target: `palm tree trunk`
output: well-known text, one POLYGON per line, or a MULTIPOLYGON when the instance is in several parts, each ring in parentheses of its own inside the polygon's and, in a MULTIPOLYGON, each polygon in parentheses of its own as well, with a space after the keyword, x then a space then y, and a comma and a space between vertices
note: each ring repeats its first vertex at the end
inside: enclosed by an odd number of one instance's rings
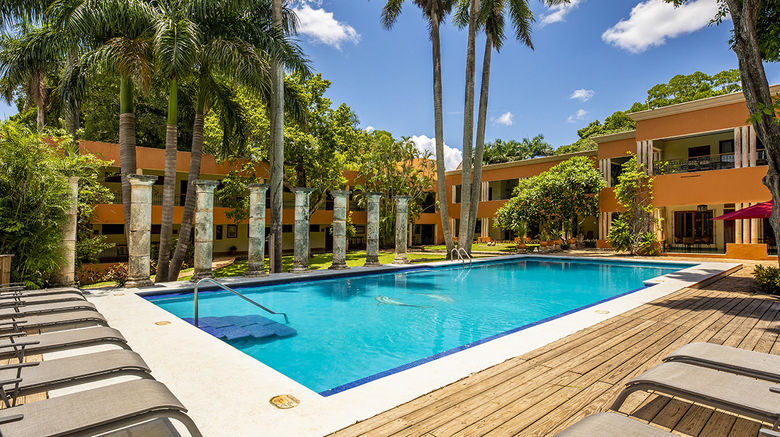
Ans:
POLYGON ((177 100, 178 94, 177 81, 174 77, 170 82, 168 116, 166 134, 163 197, 161 217, 161 229, 155 283, 166 282, 169 277, 169 261, 171 246, 176 175, 177 141, 177 100))
MULTIPOLYGON (((283 102, 284 96, 284 77, 282 67, 277 61, 273 61, 272 68, 271 124, 270 183, 271 209, 271 227, 270 232, 271 242, 269 252, 271 256, 271 273, 282 273, 282 245, 283 229, 282 224, 283 204, 282 200, 283 196, 284 150, 283 136, 284 122, 284 106, 283 102)), ((273 23, 277 28, 282 29, 282 0, 272 0, 272 13, 273 23)))
POLYGON ((489 90, 491 59, 493 45, 493 41, 491 32, 486 32, 485 50, 483 60, 480 95, 478 115, 476 145, 474 161, 474 172, 471 196, 471 206, 469 215, 470 223, 468 228, 470 233, 468 240, 469 247, 473 239, 476 222, 479 203, 481 199, 481 181, 487 113, 489 90))
POLYGON ((203 140, 205 112, 205 90, 201 89, 196 102, 196 111, 193 128, 193 135, 186 196, 182 214, 182 218, 176 248, 170 266, 168 277, 168 281, 174 281, 178 279, 187 250, 189 246, 194 214, 196 203, 195 182, 200 176, 203 140))
MULTIPOLYGON (((78 150, 78 130, 80 127, 80 102, 68 98, 65 104, 64 111, 66 128, 68 133, 71 137, 76 150, 78 150)), ((66 70, 71 70, 76 61, 78 47, 74 44, 70 45, 66 59, 66 70)))
POLYGON ((454 246, 451 231, 448 210, 448 199, 446 189, 443 132, 443 117, 441 59, 440 39, 439 30, 439 17, 434 15, 431 19, 431 33, 433 64, 434 109, 435 125, 435 138, 437 174, 437 188, 442 228, 446 248, 447 258, 451 257, 451 251, 454 246))
POLYGON ((120 110, 119 133, 120 159, 120 167, 122 191, 122 199, 126 238, 129 243, 130 204, 131 206, 131 188, 127 176, 136 172, 136 149, 135 125, 132 84, 131 79, 123 76, 120 80, 120 110))
POLYGON ((462 149, 463 153, 461 187, 460 224, 458 246, 470 252, 471 242, 467 241, 470 233, 468 228, 470 223, 469 213, 471 208, 472 158, 473 133, 474 129, 474 100, 475 78, 475 45, 477 22, 480 0, 471 0, 468 29, 468 38, 466 68, 466 77, 464 111, 463 142, 462 149))
POLYGON ((45 126, 45 109, 43 105, 38 103, 37 108, 36 120, 37 126, 37 130, 40 134, 43 130, 45 126))

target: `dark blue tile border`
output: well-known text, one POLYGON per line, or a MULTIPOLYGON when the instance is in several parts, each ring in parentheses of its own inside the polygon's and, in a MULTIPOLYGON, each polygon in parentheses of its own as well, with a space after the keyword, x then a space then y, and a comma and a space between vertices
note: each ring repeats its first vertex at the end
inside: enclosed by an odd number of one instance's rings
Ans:
POLYGON ((560 318, 594 306, 603 303, 646 289, 653 286, 651 285, 626 292, 583 306, 552 316, 499 333, 474 342, 444 351, 428 357, 424 358, 366 377, 320 392, 321 396, 327 397, 367 383, 382 378, 438 359, 505 336, 560 318))

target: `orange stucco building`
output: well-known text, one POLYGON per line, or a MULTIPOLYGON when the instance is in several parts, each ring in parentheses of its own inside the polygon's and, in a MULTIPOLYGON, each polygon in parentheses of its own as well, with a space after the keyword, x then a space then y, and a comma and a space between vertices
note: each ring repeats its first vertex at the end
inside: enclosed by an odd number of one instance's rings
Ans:
MULTIPOLYGON (((668 254, 693 252, 721 256, 761 259, 777 253, 776 243, 766 220, 759 219, 724 222, 712 218, 771 198, 761 181, 767 170, 765 150, 748 121, 749 114, 742 93, 735 93, 629 114, 636 122, 636 130, 597 137, 598 150, 483 166, 476 235, 499 240, 512 240, 512 232, 496 227, 494 219, 496 211, 510 198, 520 179, 538 174, 573 156, 589 156, 607 181, 607 187, 599 195, 600 217, 584 218, 580 227, 580 236, 604 248, 612 220, 619 211, 613 189, 623 163, 635 154, 653 176, 655 191, 655 213, 659 221, 658 236, 668 254)), ((118 162, 119 152, 116 144, 81 141, 81 151, 114 162, 106 177, 106 183, 116 194, 114 204, 98 206, 93 222, 94 231, 106 235, 118 246, 104 258, 123 258, 125 250, 118 162)), ((215 238, 215 253, 246 252, 248 224, 231 222, 225 215, 225 209, 217 205, 214 210, 215 238)), ((153 190, 153 242, 158 238, 161 207, 164 149, 138 148, 138 173, 160 176, 153 190)), ((415 245, 443 243, 440 215, 435 210, 436 195, 432 192, 423 204, 424 212, 410 227, 410 243, 415 245)), ((311 245, 314 250, 330 250, 331 237, 327 230, 332 218, 329 204, 314 214, 311 220, 311 245)), ((461 171, 446 172, 447 199, 450 225, 455 230, 459 224, 461 171)), ((178 151, 176 193, 178 201, 174 213, 174 222, 179 221, 186 190, 189 153, 178 151)), ((232 170, 242 167, 243 161, 219 163, 212 156, 204 155, 201 178, 219 180, 232 170)), ((357 234, 349 244, 360 248, 365 242, 365 212, 360 210, 355 202, 349 202, 357 234)), ((284 241, 285 250, 292 250, 293 194, 285 192, 284 241)), ((347 189, 355 184, 356 173, 346 171, 347 189)), ((267 166, 261 164, 258 169, 258 177, 267 178, 267 166)), ((772 94, 780 93, 780 84, 772 87, 772 94)))

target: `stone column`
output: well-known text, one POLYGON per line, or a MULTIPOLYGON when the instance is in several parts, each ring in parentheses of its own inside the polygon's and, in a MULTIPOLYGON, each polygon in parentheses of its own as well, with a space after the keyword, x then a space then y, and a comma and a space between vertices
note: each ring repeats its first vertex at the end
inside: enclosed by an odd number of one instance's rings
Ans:
POLYGON ((371 267, 380 266, 378 255, 379 245, 379 241, 380 203, 381 193, 367 192, 363 194, 366 198, 366 210, 367 214, 366 237, 367 246, 366 247, 366 258, 365 267, 371 267))
POLYGON ((131 185, 131 203, 128 249, 129 255, 128 278, 124 287, 133 288, 152 285, 150 278, 150 257, 152 186, 157 180, 156 176, 135 175, 128 175, 128 180, 131 185))
POLYGON ((330 268, 336 270, 349 268, 346 264, 346 230, 347 206, 348 196, 352 191, 338 190, 329 192, 334 197, 333 218, 333 249, 332 264, 330 268))
POLYGON ((196 198, 194 246, 194 274, 190 281, 195 282, 201 279, 213 277, 212 269, 213 253, 213 214, 214 192, 218 182, 213 180, 198 180, 195 182, 196 194, 196 198))
POLYGON ((70 199, 70 204, 66 214, 66 218, 63 231, 63 244, 62 249, 63 261, 53 279, 54 283, 61 286, 71 286, 75 284, 75 259, 77 232, 78 198, 78 177, 67 177, 68 195, 70 199))
POLYGON ((408 222, 408 201, 411 196, 396 196, 395 199, 396 204, 395 247, 395 257, 393 263, 396 264, 407 264, 407 244, 408 222))
POLYGON ((266 224, 265 220, 266 204, 265 206, 266 194, 269 184, 250 184, 246 186, 250 192, 249 221, 248 262, 248 264, 246 276, 254 277, 266 275, 264 262, 265 242, 265 228, 266 224))
POLYGON ((295 215, 294 238, 294 255, 293 266, 290 272, 297 273, 305 272, 309 270, 308 260, 309 256, 309 196, 315 190, 312 188, 300 187, 293 189, 295 196, 295 207, 294 211, 295 215))

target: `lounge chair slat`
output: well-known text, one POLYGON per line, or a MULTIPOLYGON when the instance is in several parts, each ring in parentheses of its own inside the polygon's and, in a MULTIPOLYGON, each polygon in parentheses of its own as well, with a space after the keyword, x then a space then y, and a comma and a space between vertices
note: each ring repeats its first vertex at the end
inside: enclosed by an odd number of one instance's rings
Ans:
MULTIPOLYGON (((70 312, 53 313, 27 316, 17 321, 24 322, 20 327, 24 329, 34 329, 38 328, 65 325, 88 322, 107 326, 107 322, 103 316, 96 311, 74 311, 70 312)), ((0 331, 11 331, 15 330, 12 325, 0 326, 0 331)))
POLYGON ((768 354, 715 344, 698 342, 685 345, 663 359, 667 362, 682 362, 745 375, 772 381, 780 382, 780 356, 768 354))
MULTIPOLYGON (((35 341, 39 343, 32 345, 28 345, 25 349, 26 353, 37 353, 48 352, 82 346, 86 346, 105 343, 117 345, 125 349, 129 349, 126 340, 118 330, 107 327, 97 326, 88 328, 67 330, 21 337, 15 343, 35 341)), ((9 357, 15 354, 12 349, 0 349, 0 359, 9 357)), ((8 346, 12 343, 7 340, 0 340, 0 347, 8 346)))
POLYGON ((669 437, 674 435, 674 434, 616 413, 599 413, 588 416, 555 435, 558 437, 585 437, 608 436, 653 437, 669 437))
MULTIPOLYGON (((119 349, 79 355, 36 363, 36 366, 21 369, 21 376, 22 380, 19 386, 17 395, 27 395, 97 379, 123 374, 129 374, 139 376, 143 378, 150 378, 151 371, 140 355, 132 351, 119 349)), ((17 370, 9 369, 0 370, 0 379, 11 379, 17 377, 17 370)), ((12 392, 12 388, 7 388, 7 392, 12 392)))
POLYGON ((776 424, 780 418, 780 394, 770 392, 770 389, 775 383, 707 368, 682 363, 668 362, 654 367, 629 381, 611 408, 616 412, 628 396, 636 390, 650 390, 683 398, 776 424))
POLYGON ((16 407, 0 410, 0 420, 7 416, 22 414, 24 419, 2 425, 3 434, 10 437, 21 436, 62 436, 76 434, 96 434, 158 417, 172 417, 183 422, 191 433, 197 437, 201 436, 194 423, 185 415, 186 409, 174 395, 162 384, 153 380, 144 379, 115 384, 22 405, 16 407))
POLYGON ((25 303, 17 308, 9 307, 0 308, 0 319, 15 318, 25 317, 30 315, 76 311, 90 310, 95 311, 95 305, 86 301, 79 301, 61 302, 34 304, 29 304, 25 303))

